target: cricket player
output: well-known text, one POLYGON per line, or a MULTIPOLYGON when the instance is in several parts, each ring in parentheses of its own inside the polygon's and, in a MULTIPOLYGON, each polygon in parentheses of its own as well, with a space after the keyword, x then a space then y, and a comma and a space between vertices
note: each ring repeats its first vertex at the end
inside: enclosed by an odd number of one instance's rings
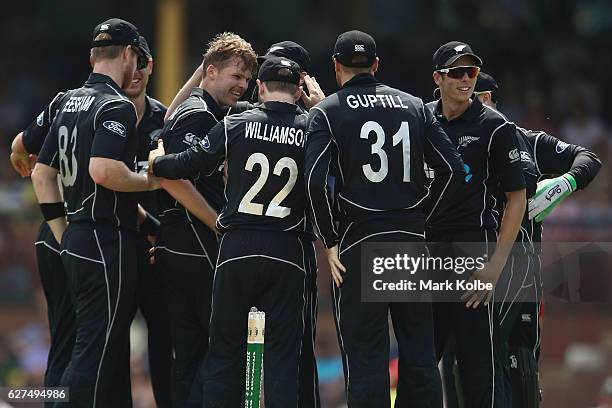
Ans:
MULTIPOLYGON (((516 242, 515 250, 511 253, 504 272, 505 278, 501 283, 496 297, 498 309, 496 313, 500 339, 505 350, 501 357, 504 371, 506 407, 537 408, 540 402, 537 364, 540 346, 540 328, 538 319, 542 294, 541 261, 542 223, 554 208, 574 192, 585 188, 595 178, 602 164, 595 154, 584 147, 566 143, 542 131, 534 131, 516 127, 516 133, 529 201, 516 242)), ((481 71, 475 85, 475 94, 482 103, 497 110, 497 94, 499 87, 495 78, 481 71)), ((499 207, 503 209, 504 201, 499 200, 499 207)))
MULTIPOLYGON (((156 192, 142 192, 137 194, 137 200, 144 210, 140 212, 137 245, 137 278, 136 301, 133 312, 140 310, 147 324, 148 336, 148 359, 153 391, 157 405, 163 407, 171 407, 171 391, 172 349, 170 323, 167 295, 167 285, 160 269, 149 261, 149 252, 152 242, 157 235, 159 209, 156 192)), ((163 104, 146 94, 147 87, 154 63, 148 43, 144 36, 140 36, 140 47, 144 53, 144 61, 135 72, 132 80, 125 90, 126 95, 133 103, 136 109, 138 142, 137 155, 137 172, 145 175, 149 151, 155 148, 164 123, 166 108, 163 104)))
POLYGON ((305 322, 306 285, 305 256, 301 236, 305 230, 305 197, 303 183, 304 145, 306 117, 295 103, 300 95, 299 82, 300 74, 297 64, 285 58, 268 58, 258 72, 259 97, 262 104, 239 115, 227 116, 196 145, 182 153, 163 156, 163 148, 151 153, 148 169, 161 177, 174 179, 215 172, 220 164, 227 159, 228 173, 226 189, 227 202, 217 221, 217 228, 223 232, 215 274, 213 304, 208 352, 205 357, 202 374, 204 407, 238 407, 244 399, 245 379, 247 320, 250 307, 255 306, 266 313, 264 357, 264 389, 266 407, 298 407, 298 365, 305 322))
MULTIPOLYGON (((179 180, 164 182, 163 186, 167 191, 159 191, 161 222, 155 254, 157 263, 162 269, 169 283, 169 302, 171 315, 173 347, 175 355, 173 382, 173 406, 182 407, 186 404, 199 404, 202 387, 195 378, 209 345, 209 327, 214 273, 218 250, 218 241, 215 223, 218 214, 226 203, 222 166, 217 166, 216 171, 196 174, 188 178, 190 183, 178 185, 179 180), (199 197, 203 203, 186 210, 178 192, 187 197, 199 197), (204 208, 209 214, 203 219, 196 214, 204 208)), ((249 81, 257 65, 256 56, 250 44, 235 33, 223 33, 216 36, 209 44, 203 60, 204 74, 198 87, 193 88, 190 96, 170 115, 161 133, 167 153, 188 151, 198 145, 215 125, 222 121, 230 106, 234 106, 247 89, 249 81)))
POLYGON ((129 372, 129 360, 125 356, 136 286, 136 255, 137 203, 132 192, 157 189, 159 185, 153 177, 134 173, 137 149, 136 108, 121 89, 129 86, 139 59, 143 57, 138 30, 129 22, 114 18, 99 24, 94 30, 90 60, 94 71, 82 87, 65 92, 56 102, 53 120, 32 174, 32 180, 43 213, 59 246, 76 312, 76 338, 70 361, 59 384, 70 388, 70 402, 73 407, 109 407, 130 405, 129 381, 124 389, 118 389, 113 377, 129 372), (64 203, 56 179, 59 172, 61 180, 64 203))
MULTIPOLYGON (((45 387, 58 387, 64 372, 70 360, 75 339, 75 311, 73 301, 70 297, 69 284, 60 256, 59 244, 53 235, 47 223, 43 221, 40 227, 35 244, 37 265, 47 306, 47 312, 50 335, 50 345, 44 381, 45 387)), ((57 109, 57 103, 63 95, 61 91, 26 129, 19 133, 13 140, 10 161, 17 172, 23 177, 29 177, 57 109)), ((45 406, 51 406, 50 402, 45 406)))
MULTIPOLYGON (((471 279, 494 285, 498 280, 518 233, 526 206, 524 177, 513 124, 495 110, 486 107, 477 99, 471 99, 482 61, 465 42, 452 41, 441 46, 433 55, 433 78, 440 91, 440 99, 427 104, 460 153, 465 165, 466 174, 462 188, 441 200, 441 211, 428 215, 426 230, 431 252, 437 256, 488 256, 485 268, 471 272, 471 279), (456 249, 454 242, 478 243, 479 248, 472 249, 475 253, 464 254, 456 249), (503 194, 507 199, 502 218, 495 207, 498 194, 503 194)), ((495 358, 500 346, 493 332, 493 291, 483 290, 467 291, 463 296, 464 302, 438 302, 434 304, 436 355, 440 359, 450 333, 454 334, 457 360, 466 407, 501 407, 503 403, 503 381, 494 375, 500 371, 495 358)))
MULTIPOLYGON (((316 321, 318 305, 317 284, 317 261, 314 243, 316 236, 313 231, 311 218, 307 212, 306 217, 307 226, 303 239, 303 244, 305 252, 305 263, 308 279, 305 312, 305 322, 304 339, 300 356, 299 407, 312 407, 317 408, 321 406, 318 385, 318 376, 315 355, 316 321)), ((281 41, 270 46, 264 55, 258 57, 258 63, 262 63, 269 57, 284 57, 298 64, 300 71, 300 86, 302 94, 297 104, 305 112, 322 100, 325 96, 315 78, 307 74, 310 67, 310 57, 308 51, 299 44, 292 41, 281 41)), ((236 106, 230 110, 230 114, 236 114, 255 107, 251 102, 239 101, 236 106)), ((254 103, 258 97, 258 87, 254 88, 254 103)))
POLYGON ((334 315, 343 361, 348 407, 385 407, 390 405, 389 382, 389 341, 388 316, 390 312, 400 352, 398 390, 395 407, 441 407, 441 389, 434 349, 431 303, 365 303, 361 301, 361 259, 360 243, 365 242, 424 242, 424 209, 436 213, 438 198, 451 194, 459 186, 464 174, 462 161, 437 121, 419 98, 380 83, 374 76, 379 64, 374 38, 362 31, 348 31, 337 37, 333 57, 337 83, 342 88, 310 110, 306 149, 306 182, 309 204, 314 216, 314 221, 325 247, 333 278, 334 315), (428 191, 424 169, 424 160, 436 171, 436 178, 428 191), (335 198, 333 207, 327 184, 330 167, 336 176, 335 198))

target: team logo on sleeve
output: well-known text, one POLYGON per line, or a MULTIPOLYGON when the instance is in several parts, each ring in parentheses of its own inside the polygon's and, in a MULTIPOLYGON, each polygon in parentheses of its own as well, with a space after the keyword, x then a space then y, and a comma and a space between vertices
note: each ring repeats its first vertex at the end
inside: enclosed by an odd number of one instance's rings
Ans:
POLYGON ((518 149, 513 149, 508 152, 508 156, 510 160, 510 164, 511 163, 517 162, 520 158, 520 155, 518 151, 518 149))
POLYGON ((210 147, 211 146, 210 143, 208 136, 208 135, 202 139, 200 143, 201 147, 205 150, 208 150, 210 147))
POLYGON ((188 132, 190 133, 186 133, 184 137, 183 142, 191 147, 193 147, 199 143, 200 143, 200 138, 199 138, 192 133, 188 132))
POLYGON ((36 122, 39 127, 43 126, 44 120, 44 111, 37 116, 36 122))
POLYGON ((117 134, 122 137, 126 137, 126 129, 124 125, 116 121, 106 121, 102 123, 103 127, 117 134))
POLYGON ((564 150, 566 150, 569 145, 569 144, 562 141, 558 141, 555 147, 556 152, 557 154, 561 154, 564 150))

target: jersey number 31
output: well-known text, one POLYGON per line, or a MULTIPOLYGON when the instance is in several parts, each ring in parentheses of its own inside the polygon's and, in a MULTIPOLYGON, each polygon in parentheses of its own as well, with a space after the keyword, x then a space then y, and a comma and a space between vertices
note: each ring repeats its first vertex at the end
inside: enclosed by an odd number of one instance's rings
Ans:
MULTIPOLYGON (((371 153, 377 155, 380 161, 380 170, 374 171, 371 164, 366 164, 362 166, 363 172, 366 178, 372 182, 377 183, 382 182, 386 177, 388 173, 389 167, 387 154, 383 148, 385 141, 385 133, 383 128, 378 122, 372 121, 368 121, 362 126, 360 134, 361 139, 368 139, 371 132, 376 133, 376 140, 371 146, 371 153)), ((396 134, 392 136, 393 146, 402 143, 403 163, 403 182, 410 182, 410 134, 408 122, 402 122, 400 127, 396 134)))

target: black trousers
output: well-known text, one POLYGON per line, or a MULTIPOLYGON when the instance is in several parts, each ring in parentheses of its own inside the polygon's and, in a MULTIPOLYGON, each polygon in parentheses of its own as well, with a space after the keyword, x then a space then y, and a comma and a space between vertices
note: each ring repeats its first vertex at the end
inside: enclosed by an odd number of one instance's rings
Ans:
MULTIPOLYGON (((502 376, 502 350, 495 327, 495 310, 493 302, 486 306, 482 304, 476 309, 466 308, 464 302, 440 302, 434 303, 435 336, 436 354, 439 361, 442 357, 450 335, 454 335, 457 364, 465 402, 465 408, 493 408, 503 407, 504 383, 502 376)), ((429 248, 431 256, 480 256, 485 252, 492 255, 496 239, 495 231, 484 230, 469 230, 460 232, 437 234, 428 233, 429 248), (451 244, 456 242, 482 243, 477 252, 472 254, 459 251, 451 244)), ((470 251, 478 248, 469 248, 470 251)))
POLYGON ((161 408, 171 407, 172 349, 170 313, 168 303, 168 291, 166 277, 156 263, 152 265, 149 261, 151 245, 143 234, 138 234, 136 243, 137 249, 137 282, 135 307, 133 313, 139 309, 147 324, 148 356, 149 367, 153 392, 157 406, 161 408))
POLYGON ((246 345, 248 313, 252 305, 266 313, 264 355, 264 391, 266 408, 290 408, 298 406, 298 381, 299 361, 305 323, 304 306, 306 302, 306 274, 303 262, 305 258, 303 246, 299 238, 291 233, 241 230, 227 232, 221 240, 215 277, 209 349, 204 361, 202 378, 203 382, 204 407, 224 407, 233 408, 244 405, 246 360, 246 345))
POLYGON ((342 238, 339 246, 340 260, 347 269, 343 276, 344 282, 338 289, 332 281, 333 311, 342 355, 348 406, 352 408, 359 407, 377 408, 390 406, 389 353, 389 340, 388 315, 390 314, 399 350, 399 374, 395 407, 442 407, 441 385, 434 350, 432 304, 428 303, 366 303, 361 301, 361 255, 360 244, 364 242, 424 242, 423 233, 408 231, 381 231, 376 223, 360 224, 353 223, 341 228, 342 238))
MULTIPOLYGON (((503 274, 504 284, 499 286, 505 290, 496 292, 496 299, 500 302, 496 303, 496 319, 502 350, 502 357, 505 399, 505 405, 510 408, 517 405, 512 403, 512 384, 510 370, 511 358, 509 354, 509 348, 523 348, 531 351, 534 361, 538 362, 540 345, 539 308, 542 295, 542 289, 540 272, 541 262, 539 255, 531 253, 514 253, 510 255, 503 274)), ((538 398, 537 394, 531 397, 538 398)))
POLYGON ((63 375, 60 386, 70 387, 70 407, 131 407, 131 394, 129 378, 129 355, 126 347, 129 343, 129 334, 136 287, 136 260, 135 233, 108 226, 86 224, 69 224, 61 242, 62 258, 76 310, 76 339, 70 362, 63 375))
POLYGON ((162 222, 156 250, 156 262, 161 269, 168 286, 168 303, 170 312, 172 347, 174 354, 174 362, 172 372, 172 407, 177 408, 200 405, 202 396, 200 379, 195 379, 208 349, 208 343, 213 279, 218 245, 216 235, 208 229, 198 228, 188 222, 181 222, 168 225, 162 222))
POLYGON ((302 243, 304 250, 304 264, 307 278, 306 287, 306 300, 304 312, 305 318, 305 325, 299 367, 299 402, 298 406, 301 408, 319 408, 321 405, 318 386, 318 375, 315 354, 316 324, 318 305, 317 278, 317 261, 314 243, 307 239, 302 239, 302 243))
POLYGON ((64 372, 70 360, 75 340, 76 329, 75 324, 75 310, 73 301, 70 294, 68 280, 60 255, 59 245, 56 241, 47 223, 43 222, 40 227, 35 245, 36 249, 37 264, 47 305, 47 312, 50 334, 50 346, 44 383, 45 387, 58 387, 64 372))

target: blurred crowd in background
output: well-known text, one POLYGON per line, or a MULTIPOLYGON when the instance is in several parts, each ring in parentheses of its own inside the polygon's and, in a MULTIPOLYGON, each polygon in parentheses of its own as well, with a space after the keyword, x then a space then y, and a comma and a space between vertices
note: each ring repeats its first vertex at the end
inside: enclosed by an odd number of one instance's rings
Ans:
MULTIPOLYGON (((573 195, 546 220, 544 238, 550 241, 612 241, 612 211, 609 157, 612 153, 612 118, 605 104, 612 91, 612 52, 612 2, 605 0, 477 0, 383 1, 363 0, 332 2, 321 0, 269 1, 257 3, 241 0, 229 3, 183 0, 186 13, 186 44, 176 44, 186 50, 185 80, 200 61, 206 43, 216 32, 233 31, 251 41, 256 51, 263 54, 271 43, 283 40, 297 41, 310 51, 313 63, 311 71, 328 95, 337 90, 330 58, 336 36, 344 30, 358 28, 375 36, 381 61, 378 77, 390 85, 419 96, 427 102, 433 98, 434 85, 431 76, 431 57, 438 45, 451 40, 467 41, 484 60, 483 70, 499 80, 499 109, 521 127, 546 131, 568 142, 586 146, 597 153, 604 165, 597 179, 584 191, 573 195)), ((0 157, 6 158, 0 162, 0 385, 37 385, 42 383, 48 345, 45 305, 36 268, 33 244, 41 218, 29 180, 21 180, 9 164, 10 142, 46 105, 57 91, 81 86, 89 73, 89 42, 93 26, 106 18, 119 17, 133 21, 149 41, 155 58, 156 44, 166 31, 159 26, 158 3, 142 0, 91 3, 73 0, 35 1, 6 4, 0 19, 0 34, 5 44, 0 63, 0 157)), ((543 322, 541 381, 544 391, 544 407, 612 407, 612 384, 604 379, 612 374, 612 304, 565 304, 554 301, 547 302, 543 322)), ((341 407, 344 394, 342 368, 331 311, 327 266, 320 264, 317 348, 323 407, 341 407)), ((138 318, 132 328, 132 354, 134 407, 154 407, 147 375, 145 326, 138 318)), ((155 97, 155 83, 148 92, 155 97)))

